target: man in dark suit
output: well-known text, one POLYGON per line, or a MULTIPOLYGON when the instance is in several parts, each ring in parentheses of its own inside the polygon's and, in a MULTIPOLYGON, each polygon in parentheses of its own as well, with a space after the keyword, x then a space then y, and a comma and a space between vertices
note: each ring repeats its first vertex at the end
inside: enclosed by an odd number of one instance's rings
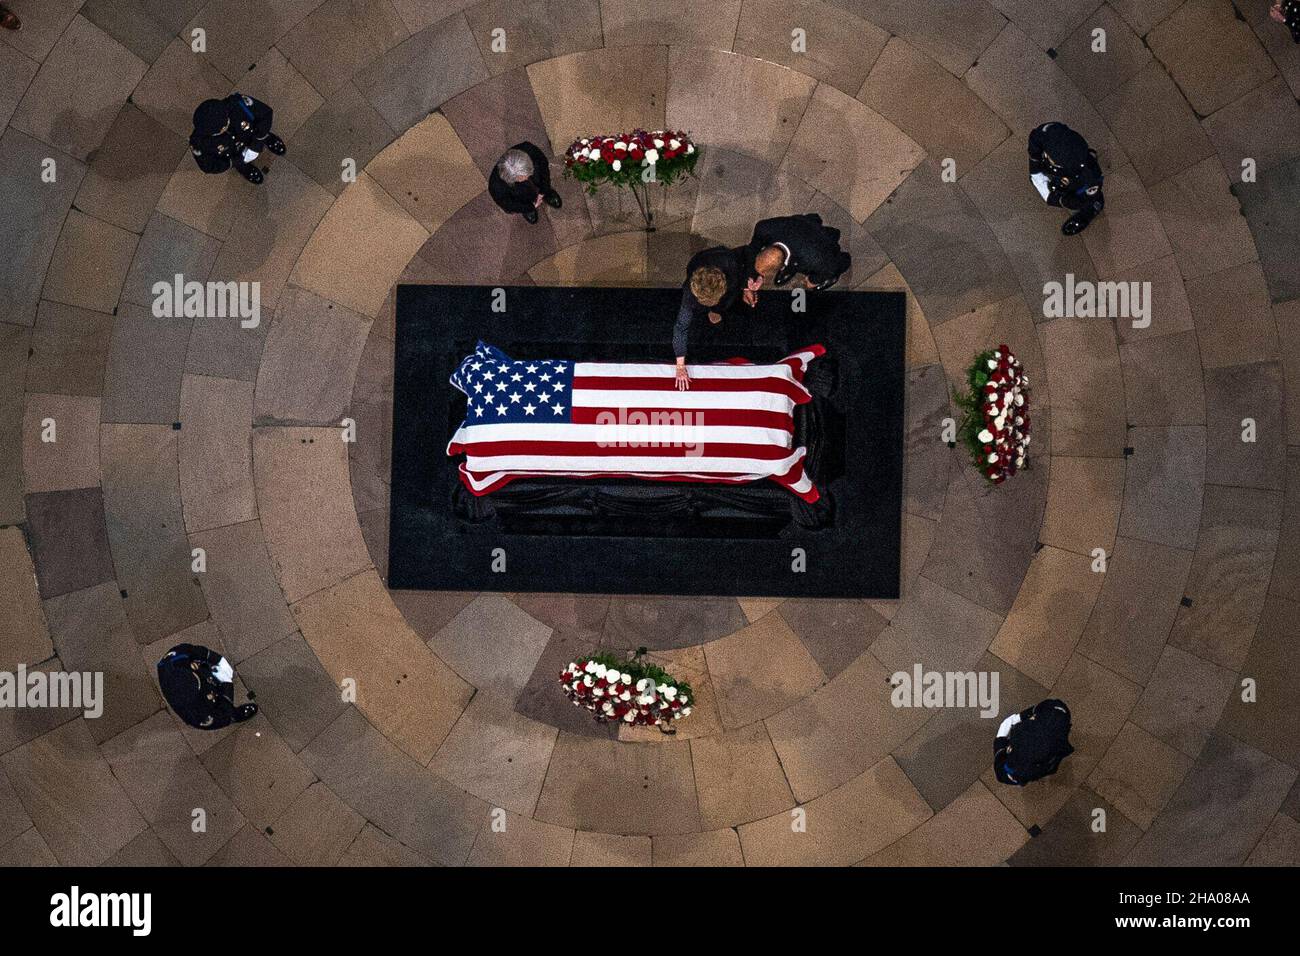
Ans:
POLYGON ((189 143, 196 163, 205 173, 219 174, 233 167, 240 175, 254 185, 264 182, 264 173, 253 164, 264 148, 276 155, 284 155, 287 150, 284 141, 272 131, 273 110, 268 105, 246 95, 235 93, 223 99, 209 99, 200 104, 193 114, 193 130, 189 143))
POLYGON ((548 159, 538 147, 530 142, 522 142, 508 150, 498 161, 488 180, 489 193, 498 206, 508 213, 521 215, 532 225, 539 221, 538 211, 543 202, 557 209, 562 207, 562 199, 552 187, 548 159))
POLYGON ((1017 714, 1013 714, 1004 720, 997 733, 994 746, 994 766, 996 779, 1001 783, 1023 787, 1030 782, 1055 773, 1063 759, 1074 752, 1068 738, 1071 727, 1071 712, 1062 700, 1047 699, 1017 714))
POLYGON ((1062 226, 1062 233, 1071 236, 1083 231, 1104 208, 1103 177, 1096 151, 1091 149, 1084 137, 1063 123, 1049 122, 1032 130, 1029 136, 1028 150, 1031 179, 1048 205, 1060 206, 1075 212, 1062 226))
POLYGON ((830 289, 851 266, 851 256, 840 249, 840 230, 824 225, 819 214, 806 214, 765 219, 756 224, 748 249, 755 258, 755 272, 764 278, 772 279, 777 287, 784 286, 796 275, 802 273, 805 277, 805 288, 830 289))
POLYGON ((762 279, 752 279, 753 259, 745 247, 733 249, 717 246, 699 252, 689 260, 681 303, 674 327, 672 341, 676 362, 676 383, 679 390, 689 389, 689 376, 686 369, 686 355, 691 329, 698 319, 707 315, 710 323, 717 324, 728 314, 736 311, 741 301, 752 309, 757 303, 756 293, 762 279))
POLYGON ((221 654, 200 645, 182 644, 173 647, 157 664, 160 687, 169 706, 188 725, 199 729, 214 730, 249 719, 257 713, 257 704, 249 703, 236 707, 234 703, 234 669, 221 654))

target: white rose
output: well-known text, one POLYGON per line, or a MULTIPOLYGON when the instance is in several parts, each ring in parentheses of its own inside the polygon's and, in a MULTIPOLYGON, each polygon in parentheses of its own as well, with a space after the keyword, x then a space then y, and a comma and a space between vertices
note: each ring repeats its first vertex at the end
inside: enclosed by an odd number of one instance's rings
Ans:
POLYGON ((997 365, 997 362, 991 359, 987 361, 987 367, 990 369, 996 369, 997 365))
POLYGON ((594 685, 594 680, 592 676, 588 675, 583 679, 583 683, 585 687, 590 688, 594 685))
POLYGON ((616 172, 620 170, 622 165, 621 160, 615 159, 611 165, 612 169, 616 172))
POLYGON ((633 710, 628 710, 624 715, 623 720, 628 723, 633 723, 636 718, 636 714, 633 710))
POLYGON ((645 162, 650 165, 656 164, 659 157, 659 152, 655 149, 646 150, 645 157, 645 162))
POLYGON ((621 150, 625 151, 628 147, 625 142, 620 141, 614 144, 614 148, 616 151, 621 150))
POLYGON ((597 667, 596 663, 592 661, 588 661, 584 668, 585 673, 590 674, 594 673, 597 667))
POLYGON ((606 679, 611 683, 616 683, 621 679, 622 675, 618 670, 610 668, 606 674, 606 679))
POLYGON ((629 691, 625 690, 620 693, 619 700, 626 701, 630 700, 631 695, 629 691))
POLYGON ((977 437, 980 442, 985 443, 991 442, 993 438, 993 434, 987 429, 980 431, 977 437))
POLYGON ((664 145, 664 141, 660 138, 656 138, 652 141, 656 149, 661 149, 664 145))
POLYGON ((689 716, 691 712, 691 707, 685 706, 679 712, 679 716, 684 717, 689 716))
POLYGON ((636 689, 639 691, 644 692, 649 685, 653 682, 648 678, 643 678, 636 682, 636 689))
POLYGON ((987 458, 987 461, 992 464, 998 461, 998 453, 990 453, 987 458))
POLYGON ((594 674, 598 678, 604 678, 608 671, 607 665, 597 664, 594 674))
POLYGON ((671 149, 678 149, 680 146, 680 141, 676 139, 673 139, 668 142, 671 149))
POLYGON ((688 155, 693 153, 696 150, 692 144, 688 144, 686 151, 688 155))
POLYGON ((658 693, 662 695, 666 693, 668 689, 668 685, 660 683, 656 685, 656 689, 658 693))
POLYGON ((664 696, 670 701, 674 699, 677 695, 677 687, 668 686, 664 692, 664 696))

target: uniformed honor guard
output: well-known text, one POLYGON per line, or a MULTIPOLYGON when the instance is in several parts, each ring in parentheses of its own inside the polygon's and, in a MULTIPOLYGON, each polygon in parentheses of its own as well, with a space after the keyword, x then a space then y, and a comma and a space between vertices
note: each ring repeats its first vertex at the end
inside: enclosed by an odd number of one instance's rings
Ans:
POLYGON ((1275 2, 1270 9, 1270 17, 1277 22, 1284 24, 1290 31, 1294 42, 1300 43, 1300 0, 1281 0, 1281 2, 1275 2))
POLYGON ((200 104, 193 114, 194 129, 189 142, 196 164, 206 173, 215 174, 224 172, 232 167, 249 182, 258 185, 264 181, 264 173, 253 164, 264 148, 277 156, 285 155, 286 146, 283 140, 271 131, 273 112, 271 107, 251 97, 235 92, 224 99, 209 99, 200 104))
POLYGON ((169 706, 187 725, 204 730, 215 730, 250 719, 257 713, 257 705, 253 703, 234 706, 234 669, 221 654, 200 645, 181 644, 173 647, 157 664, 160 687, 169 706))
POLYGON ((1083 231, 1104 208, 1103 175, 1097 160, 1097 155, 1082 136, 1063 123, 1050 122, 1031 130, 1028 147, 1030 178, 1047 204, 1075 211, 1062 226, 1063 235, 1071 236, 1083 231))
POLYGON ((1067 705, 1059 699, 1048 699, 1005 719, 997 731, 994 746, 994 766, 996 779, 1003 784, 1021 786, 1055 773, 1061 762, 1075 750, 1068 740, 1071 724, 1071 716, 1067 705))

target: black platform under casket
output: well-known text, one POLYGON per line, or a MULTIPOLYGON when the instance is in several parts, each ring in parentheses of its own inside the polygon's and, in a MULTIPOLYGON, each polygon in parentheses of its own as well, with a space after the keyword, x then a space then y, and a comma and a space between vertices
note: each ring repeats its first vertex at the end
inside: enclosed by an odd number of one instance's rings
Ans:
POLYGON ((394 588, 472 591, 814 596, 889 598, 897 595, 900 545, 905 302, 901 293, 810 292, 800 313, 788 291, 765 291, 758 307, 694 329, 689 359, 692 364, 742 357, 756 363, 774 362, 806 345, 822 343, 828 354, 812 363, 804 380, 815 400, 796 409, 796 446, 808 447, 806 469, 823 495, 810 506, 772 481, 727 485, 621 479, 521 478, 486 496, 472 496, 457 479, 459 459, 445 455, 446 444, 465 415, 465 398, 447 379, 480 338, 513 357, 581 361, 673 361, 669 339, 681 290, 671 289, 495 287, 400 286, 397 301, 389 583, 394 588))

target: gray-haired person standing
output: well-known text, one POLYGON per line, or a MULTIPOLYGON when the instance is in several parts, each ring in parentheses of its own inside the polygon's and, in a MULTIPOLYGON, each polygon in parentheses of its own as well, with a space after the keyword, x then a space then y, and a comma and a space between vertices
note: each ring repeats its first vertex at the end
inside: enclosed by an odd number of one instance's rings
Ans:
POLYGON ((498 206, 508 213, 520 214, 530 223, 538 223, 538 210, 544 202, 557 209, 562 206, 562 199, 552 187, 548 159, 537 146, 529 142, 522 142, 506 151, 498 161, 489 178, 489 193, 498 206))

